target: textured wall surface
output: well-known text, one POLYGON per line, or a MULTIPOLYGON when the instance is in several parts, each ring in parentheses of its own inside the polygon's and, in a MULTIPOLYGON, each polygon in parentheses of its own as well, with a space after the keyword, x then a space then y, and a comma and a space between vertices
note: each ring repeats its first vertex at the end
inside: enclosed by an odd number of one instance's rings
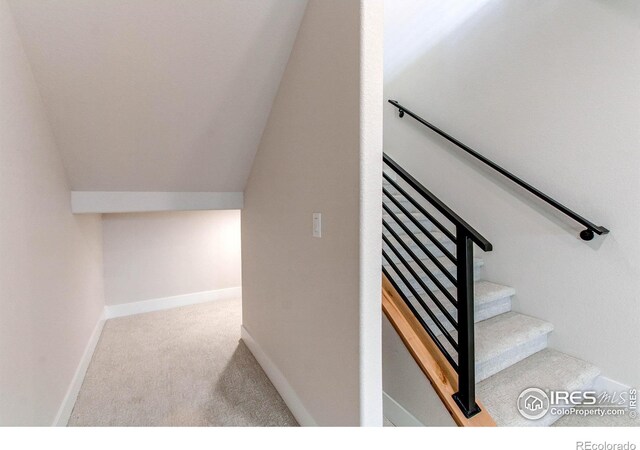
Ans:
POLYGON ((409 118, 400 120, 394 107, 385 106, 385 150, 493 243, 495 251, 484 255, 486 278, 516 288, 514 310, 554 323, 550 346, 598 365, 607 376, 630 385, 640 385, 640 358, 630 357, 640 352, 640 240, 636 237, 640 224, 640 163, 638 118, 640 114, 640 26, 639 2, 582 0, 528 2, 524 0, 480 1, 403 0, 387 2, 385 98, 397 99, 406 106, 589 219, 610 228, 611 234, 586 243, 577 238, 582 227, 537 201, 495 173, 464 156, 461 151, 409 118))
POLYGON ((56 147, 43 105, 6 1, 0 1, 0 139, 0 425, 52 425, 104 305, 103 297, 101 221, 97 215, 75 216, 71 213, 69 188, 61 158, 56 147))
POLYGON ((314 421, 321 425, 382 425, 380 343, 380 237, 381 73, 381 3, 350 0, 311 0, 307 9, 257 154, 245 194, 245 207, 242 212, 243 266, 243 324, 286 379, 314 421), (322 212, 322 239, 312 237, 312 212, 322 212), (360 29, 368 21, 367 31, 360 29))

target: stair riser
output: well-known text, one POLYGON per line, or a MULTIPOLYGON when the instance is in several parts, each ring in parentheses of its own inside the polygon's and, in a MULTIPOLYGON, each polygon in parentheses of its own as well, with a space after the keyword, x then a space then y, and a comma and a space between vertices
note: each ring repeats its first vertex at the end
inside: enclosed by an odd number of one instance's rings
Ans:
POLYGON ((548 343, 548 333, 539 336, 521 345, 514 347, 499 355, 487 361, 480 363, 476 363, 476 381, 480 382, 501 371, 546 348, 548 343))
POLYGON ((506 296, 490 302, 487 302, 480 306, 476 307, 475 314, 475 321, 476 323, 499 315, 507 312, 511 311, 512 305, 512 296, 506 296))
MULTIPOLYGON (((475 369, 476 381, 478 383, 505 369, 546 348, 548 344, 548 332, 535 337, 520 345, 511 348, 487 360, 480 362, 476 361, 475 369)), ((434 333, 443 346, 447 349, 455 360, 457 357, 457 353, 451 346, 439 329, 435 328, 435 323, 433 329, 438 332, 434 333)), ((457 340, 457 334, 455 330, 449 330, 454 340, 457 340)))
MULTIPOLYGON (((484 303, 480 305, 476 304, 474 310, 474 322, 476 323, 507 312, 511 310, 511 296, 500 298, 493 301, 484 303)), ((445 329, 450 332, 454 330, 453 326, 448 320, 442 311, 433 304, 432 310, 438 321, 445 326, 445 329)), ((424 313, 422 317, 431 330, 435 332, 436 336, 440 336, 441 332, 428 314, 424 313)), ((457 320, 457 309, 446 299, 441 299, 441 302, 454 319, 457 320)), ((422 309, 416 301, 413 305, 417 305, 418 312, 422 309)))

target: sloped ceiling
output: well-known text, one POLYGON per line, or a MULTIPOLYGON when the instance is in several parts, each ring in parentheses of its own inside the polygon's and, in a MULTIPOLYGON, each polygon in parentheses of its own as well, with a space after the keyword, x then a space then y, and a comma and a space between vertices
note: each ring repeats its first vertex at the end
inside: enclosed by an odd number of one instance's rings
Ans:
POLYGON ((78 191, 125 191, 222 192, 243 191, 259 141, 306 6, 304 0, 11 0, 10 4, 44 101, 68 174, 72 189, 78 191))

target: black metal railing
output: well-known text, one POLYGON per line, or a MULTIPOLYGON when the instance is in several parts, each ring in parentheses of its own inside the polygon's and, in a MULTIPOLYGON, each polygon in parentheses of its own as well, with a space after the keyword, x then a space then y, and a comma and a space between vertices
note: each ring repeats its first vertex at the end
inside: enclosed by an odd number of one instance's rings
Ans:
POLYGON ((458 391, 453 398, 467 418, 480 411, 475 399, 474 301, 474 270, 473 243, 485 251, 492 251, 492 244, 388 156, 384 153, 383 160, 385 164, 383 194, 383 273, 396 289, 406 304, 458 375, 458 391))
POLYGON ((478 152, 422 118, 393 99, 388 101, 399 110, 399 116, 402 118, 406 113, 414 119, 454 144, 479 161, 490 167, 532 194, 561 212, 587 228, 580 232, 580 237, 587 242, 594 238, 594 233, 600 235, 609 233, 608 229, 602 226, 596 225, 523 180, 482 155, 478 152))

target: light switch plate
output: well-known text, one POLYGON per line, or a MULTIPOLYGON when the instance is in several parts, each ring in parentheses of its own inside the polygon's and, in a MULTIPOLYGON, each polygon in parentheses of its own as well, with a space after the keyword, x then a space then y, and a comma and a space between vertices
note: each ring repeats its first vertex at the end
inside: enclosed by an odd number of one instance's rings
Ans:
POLYGON ((313 213, 313 237, 321 238, 322 236, 322 230, 321 213, 313 213))

